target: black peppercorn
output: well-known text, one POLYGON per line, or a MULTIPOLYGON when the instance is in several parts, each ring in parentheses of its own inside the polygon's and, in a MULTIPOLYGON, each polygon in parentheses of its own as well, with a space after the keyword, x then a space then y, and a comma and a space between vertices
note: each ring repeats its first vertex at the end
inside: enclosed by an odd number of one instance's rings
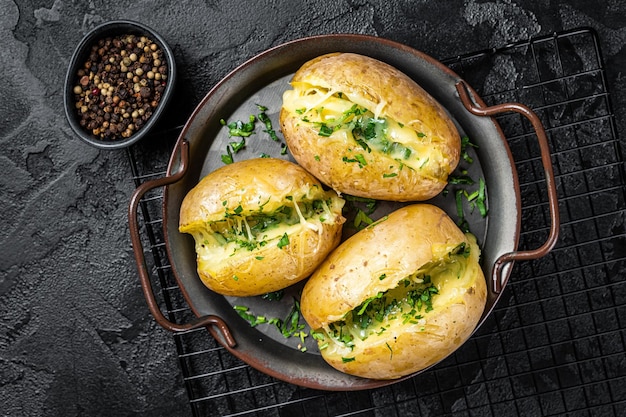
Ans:
POLYGON ((91 48, 89 56, 82 68, 77 71, 76 84, 73 89, 80 125, 97 137, 104 140, 112 140, 129 137, 143 127, 160 101, 167 81, 168 68, 161 48, 148 37, 131 35, 123 35, 98 40, 91 48))

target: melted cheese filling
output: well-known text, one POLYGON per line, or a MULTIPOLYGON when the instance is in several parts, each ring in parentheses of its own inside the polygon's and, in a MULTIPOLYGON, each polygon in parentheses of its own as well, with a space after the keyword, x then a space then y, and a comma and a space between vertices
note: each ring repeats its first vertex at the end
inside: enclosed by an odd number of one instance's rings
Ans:
POLYGON ((289 202, 271 213, 256 212, 243 215, 235 213, 227 213, 223 220, 205 223, 204 227, 192 231, 198 256, 198 261, 209 263, 213 259, 223 259, 243 251, 253 251, 258 250, 268 245, 286 246, 290 236, 300 233, 304 229, 308 229, 316 233, 323 233, 323 223, 334 223, 341 212, 343 201, 337 197, 332 197, 327 200, 320 199, 311 201, 289 202))
MULTIPOLYGON (((317 339, 320 350, 327 349, 329 354, 338 354, 345 357, 349 357, 357 343, 372 338, 371 345, 385 343, 406 332, 429 332, 429 316, 437 314, 437 310, 455 303, 463 303, 462 299, 469 287, 478 267, 479 249, 473 236, 468 235, 470 244, 456 247, 442 246, 433 247, 433 258, 438 260, 429 263, 404 279, 395 287, 370 298, 351 311, 345 314, 342 320, 328 324, 315 331, 313 335, 317 339)), ((378 278, 383 280, 384 276, 378 278)))
POLYGON ((374 151, 386 155, 390 158, 426 175, 432 174, 435 178, 441 166, 445 165, 445 159, 438 147, 431 145, 435 139, 422 132, 418 132, 391 119, 380 116, 387 104, 383 101, 376 103, 366 100, 356 103, 342 93, 317 87, 304 83, 294 83, 294 90, 286 91, 283 96, 283 108, 300 118, 301 124, 305 124, 318 131, 320 136, 325 136, 327 140, 343 142, 346 150, 350 149, 352 154, 361 151, 367 160, 367 153, 374 151))

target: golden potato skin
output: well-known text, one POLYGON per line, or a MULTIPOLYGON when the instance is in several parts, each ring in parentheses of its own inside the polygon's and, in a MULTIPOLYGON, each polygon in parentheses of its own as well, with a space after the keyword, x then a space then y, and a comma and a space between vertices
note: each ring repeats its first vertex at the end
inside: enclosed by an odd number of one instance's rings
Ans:
POLYGON ((284 160, 269 158, 257 158, 226 165, 208 174, 185 196, 180 210, 179 231, 194 235, 197 258, 197 272, 205 285, 217 293, 234 296, 253 296, 279 290, 308 277, 332 249, 337 246, 341 238, 342 225, 345 220, 340 213, 344 202, 332 191, 325 191, 319 181, 298 165, 284 160), (251 251, 232 245, 220 245, 210 239, 212 232, 209 223, 222 220, 236 211, 243 216, 260 212, 271 213, 287 203, 287 196, 295 201, 321 199, 331 201, 328 215, 324 221, 313 219, 305 225, 298 223, 280 231, 278 235, 270 237, 265 245, 260 245, 251 251), (280 248, 277 244, 284 231, 289 237, 289 244, 280 248))
MULTIPOLYGON (((341 193, 376 199, 398 201, 421 201, 434 197, 446 186, 448 175, 457 167, 460 154, 460 136, 454 124, 442 106, 414 81, 394 67, 380 61, 361 55, 349 53, 335 53, 318 57, 304 64, 295 74, 291 82, 293 89, 285 92, 280 117, 280 124, 288 146, 296 161, 323 182, 341 193), (398 132, 404 132, 404 138, 399 141, 416 150, 413 156, 421 159, 401 161, 396 157, 374 150, 369 151, 355 141, 350 134, 340 130, 329 137, 319 136, 319 125, 304 122, 302 109, 310 106, 311 98, 329 91, 339 93, 347 102, 357 104, 374 113, 376 117, 392 120, 398 132), (345 162, 355 160, 355 155, 362 155, 367 164, 345 162)), ((319 109, 326 105, 321 103, 319 109)))
MULTIPOLYGON (((321 329, 339 320, 366 300, 383 291, 396 287, 404 278, 436 258, 438 253, 463 242, 471 246, 466 272, 460 278, 444 279, 437 283, 440 292, 433 299, 432 310, 422 314, 423 319, 416 323, 390 320, 384 324, 385 331, 362 340, 356 338, 352 349, 331 341, 329 346, 320 349, 322 356, 331 366, 346 373, 372 379, 395 379, 417 372, 442 360, 467 340, 475 328, 483 312, 486 301, 486 281, 478 262, 479 250, 472 235, 463 234, 445 212, 430 204, 413 204, 395 211, 386 218, 352 236, 333 251, 306 283, 301 298, 301 313, 313 330, 321 329), (385 279, 379 279, 385 273, 385 279)), ((329 337, 318 344, 329 342, 329 337)))
POLYGON ((183 232, 192 227, 197 222, 215 221, 223 219, 226 213, 241 205, 243 213, 256 212, 262 204, 265 212, 271 212, 283 205, 287 196, 291 196, 297 200, 310 193, 317 192, 321 195, 321 183, 296 164, 284 160, 272 158, 253 158, 222 166, 204 177, 185 197, 181 205, 179 225, 183 232))

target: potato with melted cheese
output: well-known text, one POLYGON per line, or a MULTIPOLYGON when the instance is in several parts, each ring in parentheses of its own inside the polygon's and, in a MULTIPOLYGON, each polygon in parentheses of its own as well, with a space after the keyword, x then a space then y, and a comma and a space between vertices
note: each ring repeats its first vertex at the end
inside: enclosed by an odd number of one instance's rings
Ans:
POLYGON ((443 210, 429 204, 412 204, 397 210, 349 238, 333 251, 306 283, 301 296, 301 313, 312 329, 311 333, 317 341, 322 356, 331 366, 345 373, 373 379, 396 379, 424 369, 438 362, 450 354, 469 338, 481 318, 486 302, 486 281, 479 263, 480 250, 473 235, 463 233, 443 210))
POLYGON ((287 144, 296 161, 323 182, 339 192, 374 199, 398 201, 421 201, 434 197, 446 186, 448 175, 458 166, 460 151, 460 136, 454 124, 442 106, 412 79, 392 66, 368 57, 351 53, 334 53, 321 56, 305 63, 294 75, 291 81, 292 89, 284 92, 280 118, 280 124, 287 144))
POLYGON ((218 293, 235 296, 252 296, 279 290, 308 277, 340 240, 342 227, 345 220, 342 215, 343 200, 333 190, 325 190, 320 182, 298 165, 288 161, 270 158, 258 158, 232 163, 207 174, 185 197, 180 208, 179 231, 194 236, 197 259, 197 271, 205 286, 218 293))

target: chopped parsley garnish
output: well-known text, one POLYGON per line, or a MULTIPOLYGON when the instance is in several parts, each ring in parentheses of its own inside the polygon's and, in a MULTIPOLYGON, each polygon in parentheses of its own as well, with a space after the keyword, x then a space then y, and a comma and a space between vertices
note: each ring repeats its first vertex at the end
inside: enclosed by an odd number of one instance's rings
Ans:
POLYGON ((240 317, 241 317, 249 323, 252 328, 260 324, 269 322, 265 316, 258 316, 251 313, 248 307, 237 305, 233 307, 240 317))
POLYGON ((319 135, 325 137, 329 137, 333 134, 334 129, 323 123, 321 125, 320 123, 319 135))
POLYGON ((305 337, 301 335, 303 329, 305 328, 305 325, 299 322, 300 318, 300 304, 298 300, 294 299, 294 302, 290 311, 285 319, 277 323, 277 326, 283 336, 287 338, 297 334, 299 337, 305 337))
MULTIPOLYGON (((264 212, 265 202, 259 209, 252 212, 245 212, 243 206, 240 204, 233 208, 227 208, 228 201, 221 202, 225 208, 224 219, 209 223, 211 234, 207 234, 207 238, 212 236, 216 244, 223 245, 234 243, 233 250, 245 249, 251 251, 266 245, 269 238, 267 232, 282 225, 295 225, 301 221, 298 211, 306 219, 322 219, 331 218, 329 211, 332 204, 332 200, 305 200, 284 205, 270 212, 264 212), (298 204, 298 210, 295 209, 294 204, 298 204)), ((285 234, 275 240, 280 248, 289 244, 289 237, 285 234)), ((210 243, 207 239, 206 245, 210 243)))
POLYGON ((357 208, 357 212, 354 219, 353 223, 354 227, 358 230, 362 229, 369 225, 373 224, 373 220, 362 210, 357 208))
POLYGON ((349 158, 346 156, 342 157, 342 161, 348 163, 358 163, 360 169, 367 165, 367 162, 362 154, 356 154, 354 158, 349 158))
MULTIPOLYGON (((303 330, 307 327, 300 322, 301 315, 300 312, 300 302, 294 298, 292 307, 287 315, 284 319, 276 318, 269 318, 265 316, 253 314, 247 306, 238 305, 234 305, 233 308, 238 314, 241 317, 248 322, 250 326, 254 327, 260 324, 266 324, 274 325, 284 338, 298 337, 302 345, 309 334, 303 330)), ((303 352, 307 349, 299 345, 299 349, 303 352)), ((313 335, 313 336, 318 338, 322 335, 313 335)), ((271 294, 278 294, 274 293, 268 293, 271 294)))
POLYGON ((469 223, 467 220, 464 209, 464 201, 468 202, 471 213, 477 208, 482 218, 487 216, 488 210, 486 204, 486 189, 484 180, 480 177, 479 181, 478 190, 470 193, 465 189, 458 189, 455 193, 455 199, 457 215, 458 219, 457 224, 464 232, 469 232, 469 223))
POLYGON ((272 125, 271 119, 267 116, 266 112, 268 109, 267 107, 257 104, 258 109, 261 113, 258 114, 258 118, 265 126, 264 133, 268 133, 272 140, 276 141, 276 142, 280 141, 272 125))
MULTIPOLYGON (((356 340, 364 340, 373 335, 379 335, 386 331, 390 323, 397 319, 404 324, 412 324, 424 329, 428 319, 428 313, 434 309, 433 301, 439 293, 439 287, 448 276, 460 275, 464 269, 466 264, 465 258, 469 256, 470 246, 462 242, 442 255, 440 259, 424 265, 421 269, 399 281, 396 287, 378 293, 364 301, 358 306, 344 315, 342 319, 328 325, 324 337, 315 337, 321 343, 326 342, 328 337, 348 348, 353 348, 356 340)), ((380 274, 379 280, 387 279, 387 274, 380 274)))
POLYGON ((223 119, 220 120, 220 123, 224 126, 228 127, 228 134, 230 138, 234 136, 239 137, 248 137, 254 133, 255 128, 256 116, 250 115, 247 123, 246 122, 239 120, 228 123, 223 119))
POLYGON ((475 182, 472 178, 467 175, 456 175, 452 176, 452 175, 448 178, 448 182, 449 184, 458 185, 473 185, 475 182))
POLYGON ((246 145, 245 140, 242 139, 240 142, 230 142, 229 144, 232 149, 234 153, 236 153, 243 149, 245 146, 246 145))
POLYGON ((284 294, 284 290, 279 290, 273 292, 267 293, 261 296, 262 299, 272 301, 280 301, 282 298, 284 294))
POLYGON ((468 164, 472 164, 474 160, 468 153, 468 149, 479 147, 470 141, 469 137, 465 135, 461 139, 461 154, 462 162, 457 169, 454 174, 449 176, 447 185, 441 193, 445 196, 450 193, 454 194, 457 219, 457 224, 463 232, 470 232, 470 227, 468 217, 477 209, 481 217, 486 218, 488 211, 486 201, 486 190, 484 178, 478 178, 478 185, 477 190, 475 187, 477 182, 468 173, 468 164), (465 212, 469 209, 468 213, 465 212))
POLYGON ((221 159, 224 164, 232 164, 234 161, 232 152, 230 146, 227 146, 227 154, 223 154, 221 155, 221 159))
MULTIPOLYGON (((340 116, 335 119, 325 119, 321 122, 315 122, 313 118, 309 119, 309 115, 318 117, 324 109, 318 108, 307 111, 307 109, 299 109, 295 112, 300 115, 303 122, 312 123, 317 127, 319 136, 325 137, 329 137, 337 130, 344 128, 350 132, 354 140, 364 151, 369 153, 373 149, 380 151, 395 158, 402 160, 411 158, 414 153, 412 149, 392 140, 388 132, 388 120, 383 118, 376 118, 372 112, 354 103, 350 109, 343 112, 340 116)), ((352 159, 346 157, 343 162, 358 162, 362 165, 366 165, 362 160, 352 159)), ((424 137, 423 133, 417 132, 418 137, 424 137)), ((398 124, 401 129, 404 125, 398 124)), ((341 98, 338 94, 337 97, 341 98)))
POLYGON ((364 204, 367 210, 365 211, 368 215, 373 213, 376 209, 378 205, 378 200, 368 198, 348 195, 344 195, 343 198, 353 206, 357 204, 364 204))
POLYGON ((463 208, 463 196, 464 190, 457 190, 455 194, 455 199, 457 215, 458 219, 457 224, 462 231, 466 233, 469 231, 469 224, 465 216, 463 208))
MULTIPOLYGON (((263 132, 267 133, 274 142, 281 142, 273 127, 271 119, 267 114, 268 107, 258 104, 257 108, 260 113, 257 115, 252 114, 248 117, 248 121, 239 120, 228 122, 224 119, 220 119, 220 124, 228 129, 228 137, 238 137, 242 138, 240 142, 231 141, 227 146, 227 153, 221 155, 221 159, 224 164, 230 164, 234 162, 233 155, 242 150, 246 147, 245 139, 255 133, 256 124, 258 120, 265 125, 263 132)), ((286 155, 287 149, 284 144, 281 150, 281 155, 286 155)), ((262 153, 261 157, 268 157, 270 156, 262 153)))
POLYGON ((473 144, 470 140, 468 136, 463 136, 461 139, 461 157, 468 163, 473 163, 473 158, 467 153, 468 147, 472 147, 477 148, 477 145, 473 144))
POLYGON ((278 248, 282 249, 284 247, 289 245, 289 238, 287 234, 288 233, 284 233, 277 245, 278 247, 278 248))

